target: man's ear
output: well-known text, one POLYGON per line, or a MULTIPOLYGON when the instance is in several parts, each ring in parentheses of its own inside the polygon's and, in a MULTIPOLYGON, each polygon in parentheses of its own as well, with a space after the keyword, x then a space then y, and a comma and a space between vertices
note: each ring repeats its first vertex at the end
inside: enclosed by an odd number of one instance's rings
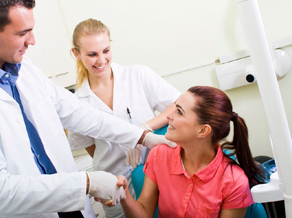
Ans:
POLYGON ((77 60, 80 60, 80 58, 78 53, 73 47, 71 50, 77 60))
POLYGON ((203 138, 209 135, 210 134, 212 129, 210 125, 206 124, 202 125, 202 127, 199 132, 198 137, 199 138, 203 138))

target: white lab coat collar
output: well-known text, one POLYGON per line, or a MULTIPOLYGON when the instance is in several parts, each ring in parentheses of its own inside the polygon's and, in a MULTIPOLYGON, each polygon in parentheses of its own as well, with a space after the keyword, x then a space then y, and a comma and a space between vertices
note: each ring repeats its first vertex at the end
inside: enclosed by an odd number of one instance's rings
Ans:
MULTIPOLYGON (((15 101, 7 92, 0 88, 0 100, 11 101, 15 101)), ((21 79, 18 79, 21 77, 22 77, 20 73, 19 76, 17 80, 16 82, 17 88, 18 86, 18 84, 21 79)), ((19 89, 18 88, 19 93, 20 93, 19 89)))
POLYGON ((0 100, 9 101, 14 101, 14 99, 5 91, 1 88, 0 89, 0 100))
POLYGON ((125 91, 129 88, 124 84, 123 83, 123 79, 125 76, 125 72, 126 68, 120 65, 113 63, 111 65, 114 76, 114 86, 113 105, 113 113, 115 116, 118 111, 119 106, 121 103, 125 93, 127 93, 127 91, 125 91))
POLYGON ((78 98, 85 98, 89 100, 87 102, 91 104, 95 107, 97 107, 102 110, 108 113, 115 115, 116 110, 114 108, 118 108, 123 98, 125 91, 128 88, 123 85, 123 79, 125 74, 124 69, 125 71, 125 67, 122 66, 114 63, 112 63, 111 66, 113 72, 114 78, 114 86, 113 107, 113 111, 92 92, 89 85, 88 78, 85 78, 82 84, 79 88, 76 94, 78 98))

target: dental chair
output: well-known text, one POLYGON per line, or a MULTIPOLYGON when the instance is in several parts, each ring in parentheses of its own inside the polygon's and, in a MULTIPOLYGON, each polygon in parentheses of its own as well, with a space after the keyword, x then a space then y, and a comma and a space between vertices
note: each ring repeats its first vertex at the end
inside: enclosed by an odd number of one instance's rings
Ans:
MULTIPOLYGON (((145 176, 143 169, 144 165, 138 165, 133 171, 131 177, 132 183, 136 194, 136 198, 138 199, 142 190, 145 176)), ((246 214, 244 218, 268 218, 268 217, 264 208, 262 204, 260 203, 254 203, 254 204, 248 207, 246 214)), ((155 134, 161 135, 165 135, 168 125, 154 131, 155 134)), ((231 153, 232 152, 226 149, 222 151, 227 155, 231 153)), ((158 205, 155 213, 154 218, 158 218, 158 205)), ((231 156, 229 157, 236 161, 235 156, 231 156)))

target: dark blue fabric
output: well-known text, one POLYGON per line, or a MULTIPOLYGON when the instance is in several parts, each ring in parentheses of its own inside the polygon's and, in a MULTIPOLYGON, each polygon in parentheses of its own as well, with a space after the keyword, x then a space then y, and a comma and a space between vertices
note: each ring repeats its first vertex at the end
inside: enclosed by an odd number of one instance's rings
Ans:
POLYGON ((5 91, 12 97, 13 97, 12 90, 11 91, 10 81, 13 83, 15 83, 18 77, 18 72, 21 66, 20 64, 12 64, 4 63, 3 68, 5 70, 0 69, 0 87, 5 91))
POLYGON ((13 93, 13 97, 18 103, 21 109, 23 117, 27 131, 30 141, 31 145, 31 148, 34 154, 34 157, 38 165, 39 169, 42 174, 52 174, 56 173, 56 170, 54 166, 47 155, 44 149, 44 147, 36 129, 28 119, 23 109, 23 108, 19 94, 16 86, 15 83, 10 83, 12 92, 13 93))

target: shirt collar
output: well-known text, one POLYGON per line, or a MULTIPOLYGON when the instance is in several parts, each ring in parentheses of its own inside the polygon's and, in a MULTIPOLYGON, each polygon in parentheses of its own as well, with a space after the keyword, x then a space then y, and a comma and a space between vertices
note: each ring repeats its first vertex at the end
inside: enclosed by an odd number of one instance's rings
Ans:
MULTIPOLYGON (((93 94, 94 95, 91 90, 89 84, 88 77, 85 77, 81 85, 78 90, 78 97, 85 97, 89 96, 93 94)), ((121 66, 117 64, 113 63, 111 63, 111 68, 113 72, 114 77, 114 81, 119 80, 122 78, 123 74, 124 67, 121 66)))
POLYGON ((78 89, 77 95, 79 96, 77 97, 85 97, 90 96, 91 91, 90 88, 88 78, 84 78, 84 79, 81 85, 78 89))
MULTIPOLYGON (((201 180, 206 183, 212 179, 214 175, 217 171, 219 167, 222 162, 223 158, 223 153, 220 146, 218 146, 217 153, 214 159, 213 159, 211 163, 202 170, 197 173, 195 173, 192 177, 196 176, 197 177, 201 180)), ((175 151, 175 154, 172 162, 171 173, 174 174, 183 174, 188 175, 184 169, 183 168, 181 161, 181 157, 180 155, 181 151, 181 147, 178 145, 175 151)))
POLYGON ((180 157, 181 149, 181 148, 178 144, 175 150, 175 153, 173 157, 171 169, 171 174, 177 174, 175 175, 183 174, 185 173, 185 169, 184 171, 181 161, 181 155, 180 157))
POLYGON ((20 63, 15 64, 5 63, 4 62, 3 69, 0 69, 0 80, 3 81, 3 76, 7 73, 8 73, 12 76, 14 84, 17 79, 19 74, 18 75, 21 65, 20 63))

